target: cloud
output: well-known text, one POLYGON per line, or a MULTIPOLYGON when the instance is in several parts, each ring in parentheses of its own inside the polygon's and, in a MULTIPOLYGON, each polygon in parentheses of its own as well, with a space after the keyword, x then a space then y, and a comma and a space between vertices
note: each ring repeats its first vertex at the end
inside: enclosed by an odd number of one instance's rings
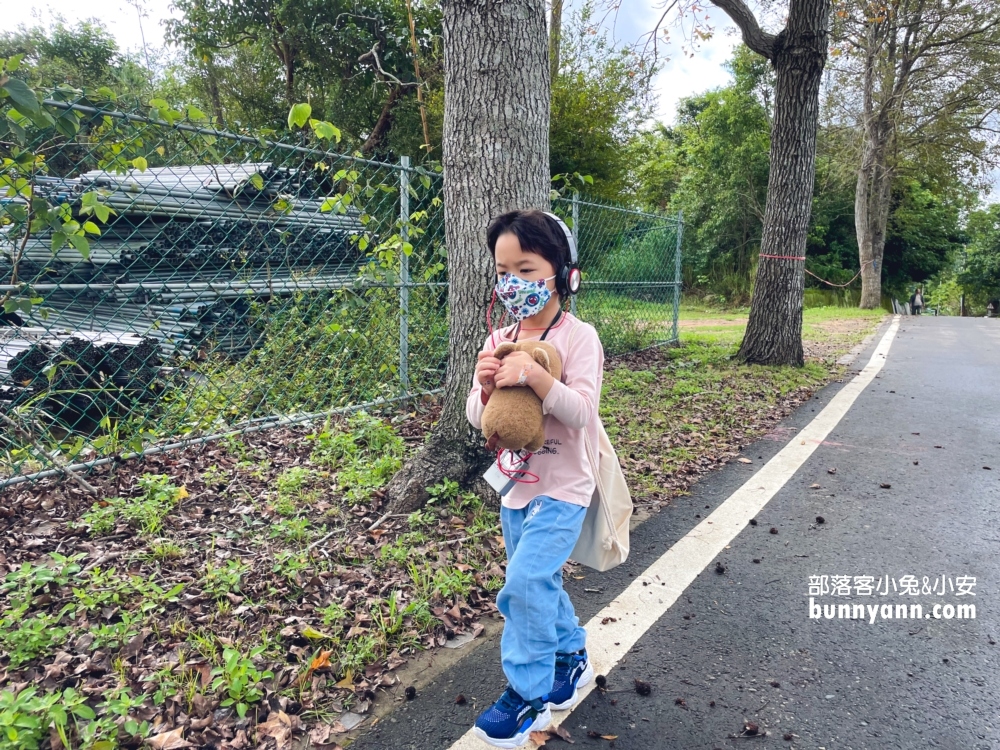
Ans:
MULTIPOLYGON (((678 25, 676 16, 668 17, 667 24, 670 34, 670 41, 659 44, 660 70, 653 80, 653 87, 657 97, 656 119, 669 124, 675 120, 677 107, 681 99, 711 89, 727 85, 733 78, 723 66, 731 57, 740 40, 734 28, 723 12, 711 6, 705 11, 701 11, 698 18, 699 28, 713 30, 711 38, 692 45, 690 35, 694 19, 687 17, 678 25)), ((604 17, 603 26, 620 45, 630 45, 645 39, 662 15, 662 7, 642 0, 623 0, 620 10, 604 17)), ((583 0, 578 0, 567 7, 571 10, 580 7, 583 0)))
POLYGON ((75 0, 30 0, 23 2, 4 0, 4 28, 9 31, 22 24, 28 26, 47 25, 60 17, 70 24, 89 19, 95 19, 99 26, 116 38, 120 47, 126 51, 137 51, 142 49, 144 34, 146 44, 152 48, 163 46, 163 30, 161 22, 175 14, 170 11, 170 0, 140 0, 146 14, 140 25, 137 9, 123 0, 92 0, 86 4, 75 0))

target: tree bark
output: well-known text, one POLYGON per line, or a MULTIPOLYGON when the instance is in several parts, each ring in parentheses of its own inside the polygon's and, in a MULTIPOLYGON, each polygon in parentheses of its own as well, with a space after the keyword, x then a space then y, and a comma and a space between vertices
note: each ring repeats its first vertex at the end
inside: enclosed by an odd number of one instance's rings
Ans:
POLYGON ((862 291, 859 307, 863 309, 877 309, 881 303, 881 279, 890 205, 893 171, 887 163, 887 142, 891 136, 888 126, 875 124, 872 133, 865 133, 862 160, 858 173, 856 189, 855 214, 856 231, 861 267, 862 291))
POLYGON ((449 279, 449 347, 443 409, 426 445, 405 463, 386 489, 394 511, 409 511, 426 503, 427 488, 447 477, 466 485, 474 484, 492 460, 480 435, 470 428, 464 411, 478 353, 487 333, 485 313, 495 280, 495 268, 485 245, 485 232, 491 217, 518 208, 546 208, 549 204, 549 125, 550 85, 544 0, 444 0, 443 9, 445 68, 445 107, 443 145, 445 223, 449 279))
POLYGON ((205 60, 206 84, 210 100, 212 104, 213 112, 219 128, 225 128, 225 114, 218 82, 219 79, 218 70, 211 56, 205 60))
POLYGON ((558 77, 560 62, 561 32, 562 21, 563 0, 551 0, 551 8, 549 36, 550 77, 552 82, 558 77))
POLYGON ((712 0, 739 25, 748 46, 771 60, 776 73, 775 106, 771 137, 769 178, 760 254, 747 328, 737 356, 744 362, 771 365, 802 365, 804 361, 801 336, 804 283, 804 258, 815 176, 816 137, 819 113, 819 91, 827 53, 830 0, 791 0, 787 25, 777 36, 761 30, 749 8, 740 0, 712 0))
POLYGON ((394 108, 401 98, 404 90, 402 86, 396 85, 390 89, 377 122, 366 140, 362 145, 360 151, 366 156, 370 156, 383 142, 391 129, 394 118, 394 108))

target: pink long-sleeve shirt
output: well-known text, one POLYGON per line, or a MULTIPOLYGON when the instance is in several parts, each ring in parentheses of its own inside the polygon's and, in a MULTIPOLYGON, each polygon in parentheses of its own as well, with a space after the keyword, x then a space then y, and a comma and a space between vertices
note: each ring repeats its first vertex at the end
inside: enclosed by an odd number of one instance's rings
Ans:
MULTIPOLYGON (((553 345, 562 360, 562 378, 554 382, 542 405, 544 430, 546 438, 544 446, 530 458, 528 470, 539 477, 538 482, 516 482, 513 487, 501 500, 504 506, 514 509, 526 507, 533 498, 542 495, 585 507, 589 506, 596 484, 586 450, 584 436, 586 430, 592 446, 598 446, 599 424, 598 410, 603 376, 604 354, 596 329, 565 312, 560 322, 549 331, 545 341, 553 345)), ((475 377, 467 401, 467 417, 475 428, 481 430, 485 406, 482 400, 482 389, 475 377)), ((501 342, 513 340, 516 324, 496 331, 486 339, 482 350, 492 352, 501 342)), ((522 331, 518 341, 537 339, 542 331, 522 331)))

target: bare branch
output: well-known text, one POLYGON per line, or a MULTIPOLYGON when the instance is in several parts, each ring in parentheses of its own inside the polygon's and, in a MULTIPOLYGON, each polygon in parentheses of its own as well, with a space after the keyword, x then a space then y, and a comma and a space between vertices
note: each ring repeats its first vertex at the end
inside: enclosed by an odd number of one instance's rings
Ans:
POLYGON ((775 40, 776 36, 762 30, 751 9, 741 0, 711 0, 712 3, 724 11, 733 21, 741 31, 744 43, 751 49, 769 60, 773 61, 775 40))
POLYGON ((421 82, 403 82, 395 76, 384 70, 377 53, 378 47, 377 41, 370 50, 359 58, 359 63, 369 63, 373 62, 376 70, 385 81, 390 81, 396 86, 402 89, 415 88, 420 86, 421 82))

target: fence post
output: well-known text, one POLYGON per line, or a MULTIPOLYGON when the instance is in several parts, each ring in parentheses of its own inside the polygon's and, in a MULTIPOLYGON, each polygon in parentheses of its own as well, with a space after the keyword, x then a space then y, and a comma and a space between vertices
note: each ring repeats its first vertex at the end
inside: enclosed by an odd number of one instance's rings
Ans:
MULTIPOLYGON (((400 264, 400 289, 399 294, 400 306, 399 375, 401 387, 404 394, 409 392, 408 360, 409 269, 409 258, 401 249, 400 264)), ((400 236, 402 243, 408 242, 409 204, 409 182, 410 156, 400 156, 400 236)))
POLYGON ((675 265, 673 305, 673 340, 679 343, 679 305, 680 301, 682 268, 681 257, 683 222, 683 212, 679 209, 677 217, 676 237, 675 260, 675 265))
MULTIPOLYGON (((577 247, 579 263, 580 235, 578 227, 579 219, 579 194, 574 190, 572 200, 572 233, 577 247)), ((570 295, 570 312, 575 316, 577 312, 576 303, 576 295, 570 295)))

